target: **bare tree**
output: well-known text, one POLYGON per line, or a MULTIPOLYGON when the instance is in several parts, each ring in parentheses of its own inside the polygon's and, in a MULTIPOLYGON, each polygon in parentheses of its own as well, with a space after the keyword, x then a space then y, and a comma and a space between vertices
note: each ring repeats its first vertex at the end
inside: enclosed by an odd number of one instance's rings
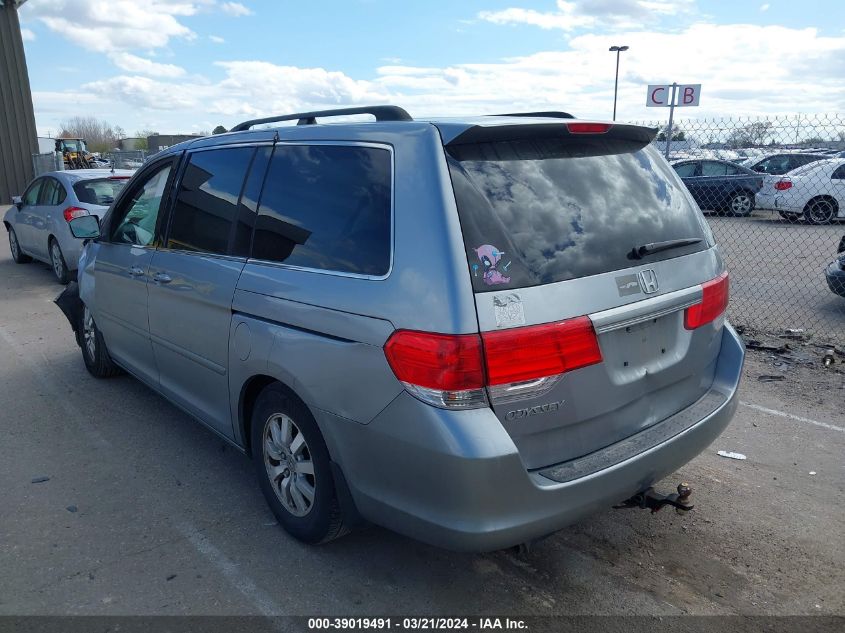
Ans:
POLYGON ((726 143, 729 147, 736 148, 760 146, 764 145, 766 140, 771 134, 772 123, 768 121, 757 121, 743 126, 732 131, 726 139, 726 143))
POLYGON ((124 130, 118 126, 113 126, 108 122, 92 116, 76 116, 60 123, 61 131, 58 138, 81 138, 86 140, 89 150, 96 152, 104 152, 116 148, 124 130))
POLYGON ((135 145, 137 149, 144 150, 148 150, 148 137, 160 134, 156 131, 150 130, 140 130, 135 133, 135 137, 138 139, 135 145))

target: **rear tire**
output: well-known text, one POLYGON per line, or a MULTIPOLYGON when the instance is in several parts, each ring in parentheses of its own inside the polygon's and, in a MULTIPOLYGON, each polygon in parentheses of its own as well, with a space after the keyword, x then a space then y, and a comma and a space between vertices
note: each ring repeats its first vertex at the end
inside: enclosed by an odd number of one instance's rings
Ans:
POLYGON ((260 487, 270 508, 283 528, 294 537, 306 543, 317 544, 329 542, 348 532, 335 488, 328 450, 316 422, 307 407, 292 395, 279 382, 266 386, 256 400, 251 419, 251 442, 253 462, 260 487))
POLYGON ((121 374, 122 370, 110 359, 105 342, 87 306, 83 306, 80 316, 79 330, 81 343, 82 353, 86 368, 92 375, 98 378, 107 378, 121 374))
POLYGON ((746 217, 750 215, 754 208, 754 196, 745 191, 740 191, 733 194, 730 199, 728 205, 728 214, 735 217, 746 217))
POLYGON ((58 282, 63 285, 67 285, 69 281, 69 272, 60 247, 56 239, 55 238, 51 238, 48 245, 51 266, 58 282))
POLYGON ((822 199, 812 201, 807 205, 804 211, 804 216, 808 223, 816 225, 830 224, 836 215, 836 209, 833 203, 828 200, 822 199))
POLYGON ((14 262, 18 264, 22 264, 31 262, 32 258, 24 254, 21 250, 14 228, 10 227, 8 233, 11 254, 14 262))

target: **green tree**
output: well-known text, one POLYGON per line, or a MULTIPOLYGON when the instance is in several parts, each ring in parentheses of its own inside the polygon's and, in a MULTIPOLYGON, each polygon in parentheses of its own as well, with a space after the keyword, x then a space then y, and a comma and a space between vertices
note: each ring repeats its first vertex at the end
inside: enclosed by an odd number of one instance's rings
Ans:
POLYGON ((212 134, 215 135, 222 134, 227 132, 228 131, 225 127, 221 125, 218 125, 213 129, 212 134))
POLYGON ((148 142, 148 137, 158 135, 158 131, 148 130, 140 130, 136 132, 134 136, 137 138, 136 143, 136 148, 145 151, 149 149, 148 142))

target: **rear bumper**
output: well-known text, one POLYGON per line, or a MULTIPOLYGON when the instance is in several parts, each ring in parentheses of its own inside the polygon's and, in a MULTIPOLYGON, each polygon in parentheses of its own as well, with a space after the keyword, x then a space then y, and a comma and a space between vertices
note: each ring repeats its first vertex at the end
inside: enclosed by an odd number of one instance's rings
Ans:
POLYGON ((744 346, 733 329, 726 325, 712 389, 702 399, 715 396, 720 404, 705 416, 689 420, 687 425, 675 426, 664 440, 655 442, 653 435, 638 454, 609 451, 607 463, 563 484, 526 470, 512 441, 490 410, 446 412, 423 405, 404 392, 367 426, 323 413, 318 415, 331 452, 345 474, 355 504, 363 518, 423 541, 455 550, 492 551, 544 536, 595 512, 622 501, 662 479, 693 459, 721 434, 734 415, 738 400, 737 389, 744 360, 744 346))

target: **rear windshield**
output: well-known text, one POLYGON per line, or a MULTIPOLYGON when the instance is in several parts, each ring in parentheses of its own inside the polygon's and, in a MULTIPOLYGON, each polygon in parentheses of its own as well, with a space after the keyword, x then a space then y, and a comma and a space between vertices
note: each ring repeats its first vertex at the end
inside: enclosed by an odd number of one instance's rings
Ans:
POLYGON ((451 175, 474 289, 478 292, 534 286, 603 273, 680 256, 707 249, 712 238, 706 233, 700 211, 689 202, 682 182, 654 148, 617 141, 530 140, 472 144, 447 147, 451 175), (630 258, 631 250, 645 244, 685 238, 701 238, 700 243, 651 254, 638 261, 630 258))
POLYGON ((83 203, 106 206, 112 203, 119 192, 125 185, 129 179, 122 179, 102 178, 104 179, 84 180, 74 183, 73 188, 79 202, 83 203))

